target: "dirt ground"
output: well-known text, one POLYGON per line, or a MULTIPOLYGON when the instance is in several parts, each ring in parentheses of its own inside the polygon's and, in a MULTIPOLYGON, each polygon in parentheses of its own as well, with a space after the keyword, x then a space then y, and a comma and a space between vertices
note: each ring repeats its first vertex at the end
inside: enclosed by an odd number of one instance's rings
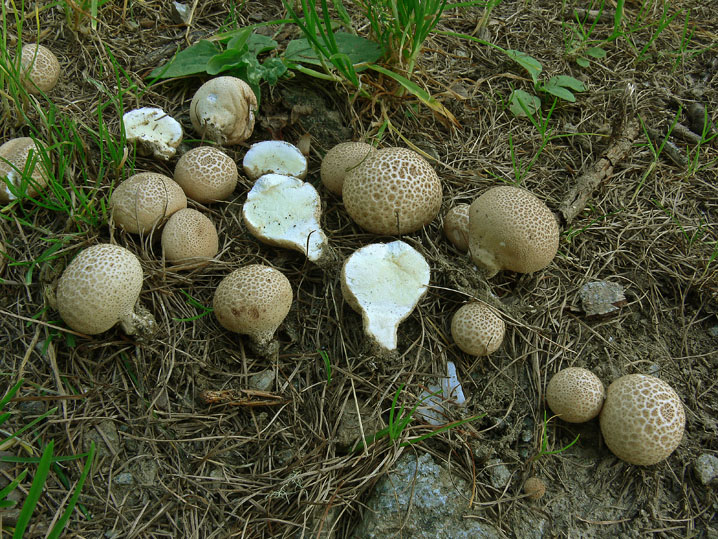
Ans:
MULTIPOLYGON (((353 88, 299 75, 262 88, 262 103, 252 139, 225 151, 239 163, 250 143, 277 137, 295 143, 308 132, 312 143, 308 178, 323 198, 322 226, 342 259, 370 242, 394 240, 365 233, 347 216, 340 198, 328 192, 319 181, 320 158, 335 144, 349 140, 378 141, 378 146, 412 146, 427 155, 444 184, 441 215, 421 230, 401 238, 424 254, 432 269, 430 290, 399 330, 398 352, 387 356, 371 352, 359 316, 342 300, 338 265, 320 269, 298 253, 261 244, 246 232, 240 211, 251 183, 243 177, 230 201, 205 205, 189 202, 214 220, 220 236, 220 253, 210 266, 190 273, 167 270, 158 243, 109 228, 106 214, 96 224, 27 202, 0 209, 7 261, 0 287, 0 393, 23 377, 22 397, 42 397, 10 403, 11 419, 2 428, 14 430, 55 405, 58 409, 27 442, 37 449, 54 439, 56 455, 78 455, 95 442, 98 454, 80 499, 87 513, 76 511, 66 530, 66 537, 349 537, 363 515, 372 486, 404 451, 427 452, 473 486, 466 498, 466 518, 481 518, 509 537, 718 537, 716 488, 700 483, 693 469, 698 456, 718 452, 718 146, 680 137, 673 124, 689 125, 688 109, 702 104, 712 122, 718 121, 718 15, 713 1, 626 1, 625 24, 642 21, 630 35, 602 45, 608 54, 582 69, 566 52, 573 2, 503 0, 481 29, 482 7, 448 8, 437 29, 474 35, 502 47, 527 52, 543 65, 542 79, 569 74, 586 84, 573 103, 559 99, 547 125, 555 137, 544 141, 537 127, 507 110, 512 88, 534 91, 526 72, 500 52, 479 43, 434 32, 426 42, 413 78, 456 116, 457 128, 410 96, 398 97, 391 81, 374 73, 361 75, 374 98, 359 97, 353 88), (653 374, 668 382, 683 400, 687 421, 682 443, 666 461, 644 468, 617 460, 602 441, 597 420, 578 426, 552 419, 548 424, 549 450, 565 446, 580 434, 579 441, 563 453, 532 459, 540 447, 546 383, 555 372, 570 365, 589 368, 606 384, 627 373, 653 374), (504 271, 488 280, 442 234, 442 217, 455 203, 470 202, 491 186, 515 182, 522 166, 520 184, 544 200, 562 222, 559 252, 549 267, 528 276, 504 271), (151 341, 137 342, 117 328, 89 339, 71 335, 46 297, 66 264, 83 248, 103 241, 123 245, 139 256, 146 277, 139 301, 155 315, 159 329, 151 341), (221 278, 248 263, 265 263, 283 271, 296 294, 290 314, 278 331, 279 356, 270 361, 252 352, 244 337, 225 331, 211 314, 185 322, 203 312, 184 293, 208 308, 221 278), (424 387, 446 372, 446 361, 454 361, 469 402, 450 419, 486 414, 480 419, 404 448, 397 443, 433 429, 415 420, 396 444, 383 439, 361 454, 349 453, 339 441, 351 410, 362 408, 364 426, 384 425, 397 387, 405 383, 399 402, 412 407, 424 387), (448 330, 452 313, 470 299, 484 300, 500 310, 508 324, 503 346, 488 358, 473 358, 458 350, 448 330), (614 281, 625 289, 626 303, 608 316, 587 318, 578 292, 593 281, 614 281), (563 213, 572 188, 623 138, 628 140, 625 155, 587 193, 586 204, 573 218, 563 213), (203 391, 260 387, 281 398, 276 406, 209 405, 199 397, 203 391), (536 502, 522 496, 523 481, 533 474, 545 480, 548 493, 536 502), (489 468, 498 459, 511 474, 504 483, 492 481, 489 468), (331 358, 330 382, 319 350, 331 358)), ((59 85, 49 95, 59 116, 75 123, 91 168, 77 158, 63 171, 69 181, 91 180, 82 185, 101 209, 113 187, 136 171, 156 171, 172 176, 176 158, 166 163, 130 154, 121 168, 115 168, 98 138, 98 111, 114 138, 121 132, 116 96, 121 95, 123 109, 158 105, 184 125, 184 150, 199 145, 189 119, 189 101, 207 75, 146 85, 148 72, 169 60, 176 50, 222 30, 286 17, 282 2, 198 2, 190 26, 172 21, 169 2, 141 1, 105 4, 92 31, 87 17, 67 17, 59 5, 39 2, 40 42, 56 52, 63 69, 59 85)), ((18 103, 29 115, 25 123, 5 95, 0 141, 33 133, 39 138, 54 137, 40 106, 18 103)), ((43 536, 69 492, 51 473, 27 537, 43 536)), ((290 25, 262 28, 282 45, 300 34, 290 25)), ((38 39, 33 4, 27 4, 23 41, 38 39)), ((62 465, 71 482, 80 475, 81 460, 62 465)), ((597 23, 594 33, 602 39, 612 32, 612 20, 597 23)), ((354 9, 355 28, 366 37, 369 29, 354 9)), ((8 47, 19 39, 14 25, 7 26, 8 47)), ((543 116, 553 102, 544 94, 543 116)))

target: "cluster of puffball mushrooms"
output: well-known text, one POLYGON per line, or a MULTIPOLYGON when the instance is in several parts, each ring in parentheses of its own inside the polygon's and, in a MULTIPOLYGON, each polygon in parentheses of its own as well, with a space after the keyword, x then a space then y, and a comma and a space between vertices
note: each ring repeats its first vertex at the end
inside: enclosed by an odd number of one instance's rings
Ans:
MULTIPOLYGON (((201 268, 217 256, 219 241, 214 223, 200 212, 187 207, 187 198, 205 204, 228 199, 236 187, 239 169, 234 161, 215 146, 199 146, 183 154, 176 164, 173 178, 153 172, 137 173, 118 185, 109 199, 113 223, 128 233, 148 235, 160 230, 163 256, 177 271, 201 268)), ((649 465, 665 459, 680 443, 685 423, 684 407, 674 389, 658 378, 637 373, 615 380, 606 391, 597 376, 586 369, 570 367, 556 373, 547 386, 546 401, 555 415, 568 422, 585 422, 598 416, 606 444, 618 457, 632 464, 649 465)), ((413 233, 437 218, 442 202, 442 183, 429 163, 418 153, 406 148, 377 148, 362 142, 344 142, 330 149, 321 162, 320 179, 327 190, 342 198, 348 215, 364 230, 381 236, 413 233)), ((470 204, 457 204, 444 217, 444 235, 460 251, 467 252, 489 278, 502 270, 531 274, 551 264, 559 245, 558 223, 547 206, 529 191, 509 185, 489 189, 470 204)), ((317 190, 306 181, 307 157, 296 147, 283 141, 266 141, 253 144, 243 157, 243 171, 254 183, 241 212, 248 231, 261 242, 298 251, 321 267, 337 260, 320 225, 321 203, 317 190)), ((142 265, 130 250, 114 244, 98 244, 81 251, 67 267, 56 284, 56 308, 70 328, 88 335, 100 334, 118 324, 129 334, 154 331, 153 315, 137 304, 143 281, 142 265)), ((397 346, 397 329, 426 293, 431 278, 429 265, 419 251, 401 240, 371 244, 359 248, 342 263, 341 288, 346 302, 362 316, 365 333, 380 350, 393 351, 397 346)), ((248 336, 257 353, 268 355, 275 349, 274 334, 292 307, 293 291, 288 279, 279 270, 262 264, 251 264, 232 271, 218 284, 213 301, 213 313, 224 328, 248 336)), ((239 78, 225 76, 211 79, 199 88, 190 104, 192 126, 203 138, 221 146, 242 144, 253 132, 257 100, 251 88, 239 78)), ((459 307, 451 320, 451 333, 458 347, 468 355, 485 356, 500 348, 506 326, 494 308, 475 301, 459 307)), ((135 143, 139 151, 167 160, 174 156, 183 136, 181 125, 160 109, 148 107, 127 112, 122 118, 128 142, 135 143)), ((18 138, 0 145, 0 202, 15 199, 14 188, 25 182, 27 196, 33 196, 48 183, 41 167, 27 171, 28 156, 39 151, 33 138, 18 138)), ((28 93, 50 92, 61 72, 56 57, 43 46, 32 44, 22 47, 22 73, 28 93)))

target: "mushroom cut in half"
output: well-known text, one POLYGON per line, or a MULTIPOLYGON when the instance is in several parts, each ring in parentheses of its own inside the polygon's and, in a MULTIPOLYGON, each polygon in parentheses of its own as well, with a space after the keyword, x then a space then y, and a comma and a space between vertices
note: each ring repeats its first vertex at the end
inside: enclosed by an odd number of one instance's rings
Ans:
POLYGON ((275 140, 268 140, 253 144, 243 158, 243 169, 248 178, 253 181, 266 174, 280 174, 305 179, 307 172, 307 159, 297 147, 285 141, 275 140))
POLYGON ((256 97, 250 86, 241 79, 230 76, 221 76, 209 80, 202 85, 194 95, 190 105, 190 120, 195 130, 204 137, 223 145, 237 145, 250 137, 254 129, 255 115, 258 105, 256 97))
POLYGON ((127 143, 136 143, 138 152, 143 155, 150 155, 163 160, 167 160, 174 156, 183 136, 183 131, 180 123, 166 113, 161 108, 151 107, 145 107, 126 112, 123 116, 123 122, 127 143))

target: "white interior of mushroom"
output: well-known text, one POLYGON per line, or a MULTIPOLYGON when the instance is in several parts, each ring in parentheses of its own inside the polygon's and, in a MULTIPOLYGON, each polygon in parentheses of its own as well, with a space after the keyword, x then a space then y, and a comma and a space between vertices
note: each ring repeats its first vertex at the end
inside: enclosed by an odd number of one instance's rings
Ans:
POLYGON ((456 371, 456 365, 451 361, 447 361, 447 376, 440 379, 440 385, 435 384, 429 385, 427 389, 423 390, 420 397, 423 401, 417 410, 417 414, 423 418, 427 423, 437 426, 447 424, 448 420, 446 412, 450 405, 457 405, 461 406, 466 403, 466 399, 456 371))
POLYGON ((129 111, 123 115, 123 120, 127 142, 137 142, 143 151, 165 160, 174 156, 177 147, 181 142, 183 134, 182 127, 175 119, 168 115, 160 108, 146 107, 129 111))
POLYGON ((270 140, 256 143, 252 145, 245 155, 243 162, 244 171, 250 179, 255 180, 263 175, 273 173, 293 176, 302 179, 306 176, 307 168, 307 161, 305 157, 297 147, 285 141, 270 140))

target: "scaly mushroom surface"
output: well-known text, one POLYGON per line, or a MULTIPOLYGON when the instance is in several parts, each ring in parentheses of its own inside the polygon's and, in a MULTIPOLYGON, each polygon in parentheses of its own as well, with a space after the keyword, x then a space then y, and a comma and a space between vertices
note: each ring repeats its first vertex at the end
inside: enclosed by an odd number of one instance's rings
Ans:
POLYGON ((174 269, 184 270, 193 269, 207 265, 219 250, 219 242, 216 227, 208 217, 193 208, 183 208, 171 215, 163 229, 161 237, 161 244, 166 260, 180 267, 174 269))
POLYGON ((343 191, 343 186, 345 178, 348 173, 359 165, 368 157, 377 151, 372 145, 362 142, 344 142, 333 146, 325 155, 321 162, 320 171, 320 178, 325 187, 331 192, 337 195, 341 196, 343 191))
POLYGON ((29 137, 20 137, 9 140, 0 146, 0 202, 5 203, 15 199, 15 195, 8 187, 8 183, 19 189, 26 188, 25 195, 32 197, 36 196, 47 184, 47 176, 45 172, 40 149, 35 141, 29 137))
POLYGON ((28 93, 35 94, 46 93, 52 90, 56 85, 60 75, 61 70, 59 62, 57 58, 53 52, 45 46, 34 43, 28 43, 23 46, 21 50, 21 64, 23 85, 28 93))
POLYGON ((497 350, 502 343, 505 331, 505 323, 490 307, 478 302, 471 302, 460 307, 452 317, 451 326, 451 334, 458 347, 467 354, 478 356, 486 356, 497 350))
POLYGON ((546 387, 546 401, 549 407, 561 420, 572 423, 581 423, 589 421, 599 415, 605 399, 605 389, 600 379, 592 372, 586 369, 577 367, 568 367, 554 374, 546 387))
POLYGON ((188 198, 203 203, 210 203, 215 201, 228 199, 232 194, 237 184, 238 178, 238 168, 233 159, 217 148, 210 146, 200 146, 186 152, 177 162, 174 172, 174 180, 181 186, 188 198))

